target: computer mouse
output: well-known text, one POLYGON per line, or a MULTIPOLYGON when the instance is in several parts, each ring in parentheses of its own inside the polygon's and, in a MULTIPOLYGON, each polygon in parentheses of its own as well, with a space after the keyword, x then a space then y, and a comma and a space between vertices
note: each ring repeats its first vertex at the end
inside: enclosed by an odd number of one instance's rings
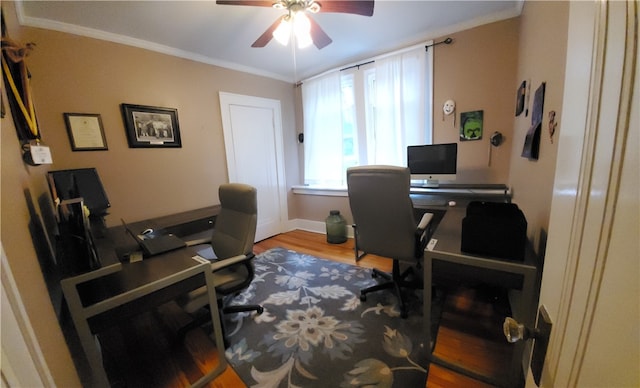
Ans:
POLYGON ((148 234, 153 233, 153 229, 149 228, 147 229, 144 230, 144 232, 143 230, 141 234, 143 235, 147 235, 148 234))
POLYGON ((456 206, 456 201, 451 200, 451 201, 448 202, 448 204, 451 208, 452 207, 456 206))

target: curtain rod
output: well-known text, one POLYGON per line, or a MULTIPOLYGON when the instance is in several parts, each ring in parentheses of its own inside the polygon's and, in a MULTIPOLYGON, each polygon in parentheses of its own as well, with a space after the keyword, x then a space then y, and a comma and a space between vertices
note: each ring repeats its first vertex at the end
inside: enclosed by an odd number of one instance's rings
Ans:
POLYGON ((430 45, 425 45, 425 50, 428 51, 429 47, 432 47, 443 43, 448 45, 452 43, 453 41, 453 39, 449 37, 444 40, 443 41, 434 43, 430 45))
POLYGON ((358 68, 358 70, 360 66, 362 66, 376 62, 374 61, 376 60, 372 60, 367 62, 362 63, 347 67, 340 69, 340 71, 349 70, 347 69, 358 68))
POLYGON ((340 71, 349 69, 354 68, 359 66, 363 66, 367 64, 374 63, 376 59, 386 58, 386 57, 400 53, 404 53, 405 52, 423 47, 423 43, 420 43, 397 50, 390 52, 374 57, 368 62, 362 63, 344 68, 345 69, 332 69, 319 74, 315 75, 304 80, 300 81, 295 85, 296 87, 302 85, 306 81, 319 77, 333 71, 340 71))

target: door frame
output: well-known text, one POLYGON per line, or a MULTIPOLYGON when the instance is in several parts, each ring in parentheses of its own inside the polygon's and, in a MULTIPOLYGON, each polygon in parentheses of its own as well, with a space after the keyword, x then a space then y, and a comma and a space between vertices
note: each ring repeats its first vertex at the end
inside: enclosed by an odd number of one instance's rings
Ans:
MULTIPOLYGON (((594 322, 598 317, 598 304, 606 301, 600 300, 602 283, 607 267, 612 232, 617 208, 621 175, 627 136, 630 129, 630 115, 637 56, 637 36, 632 33, 638 28, 633 16, 637 14, 635 2, 604 1, 599 3, 575 2, 570 5, 569 36, 565 85, 564 110, 558 147, 558 156, 545 265, 539 302, 548 307, 554 323, 540 386, 578 386, 582 378, 590 372, 583 369, 594 322)), ((527 386, 535 386, 529 372, 527 386)))
POLYGON ((1 285, 2 325, 2 362, 0 368, 3 381, 10 386, 56 386, 51 373, 36 337, 21 297, 19 293, 1 241, 0 242, 0 257, 1 261, 0 272, 2 278, 1 285))
POLYGON ((224 108, 233 104, 251 106, 257 106, 269 109, 273 112, 274 150, 276 170, 279 211, 278 233, 284 232, 286 223, 288 219, 287 189, 286 185, 284 155, 284 142, 281 105, 279 100, 267 98, 225 92, 221 91, 219 94, 225 146, 227 164, 228 176, 230 182, 237 181, 237 170, 234 143, 234 135, 229 110, 224 108))

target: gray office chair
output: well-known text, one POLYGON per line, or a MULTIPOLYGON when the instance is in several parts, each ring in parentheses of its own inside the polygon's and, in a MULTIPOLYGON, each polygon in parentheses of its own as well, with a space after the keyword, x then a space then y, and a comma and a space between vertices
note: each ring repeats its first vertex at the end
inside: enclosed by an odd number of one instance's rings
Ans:
POLYGON ((419 266, 426 243, 426 230, 433 214, 425 213, 419 223, 415 221, 412 201, 410 197, 410 174, 408 168, 393 166, 372 165, 352 167, 347 170, 347 180, 349 201, 354 221, 354 234, 358 249, 368 253, 393 259, 393 270, 391 274, 374 269, 372 276, 386 278, 386 282, 361 290, 361 300, 366 302, 366 294, 383 289, 393 288, 398 298, 401 315, 404 319, 408 316, 402 288, 421 289, 422 285, 417 276, 411 280, 407 279, 413 272, 411 266, 403 272, 400 271, 400 261, 419 266))
MULTIPOLYGON (((230 183, 219 186, 219 197, 221 204, 221 209, 215 221, 214 230, 210 239, 197 240, 187 243, 196 249, 199 255, 211 261, 211 266, 221 314, 249 311, 256 311, 260 315, 263 311, 263 307, 258 305, 246 305, 238 306, 229 304, 232 298, 242 290, 249 286, 254 276, 253 258, 255 257, 252 251, 255 237, 257 218, 257 192, 255 188, 246 184, 230 183)), ((208 300, 206 287, 202 287, 184 295, 175 301, 187 312, 193 314, 208 305, 208 300)), ((179 331, 179 337, 183 336, 190 330, 207 323, 210 319, 210 314, 205 314, 190 323, 179 331)))

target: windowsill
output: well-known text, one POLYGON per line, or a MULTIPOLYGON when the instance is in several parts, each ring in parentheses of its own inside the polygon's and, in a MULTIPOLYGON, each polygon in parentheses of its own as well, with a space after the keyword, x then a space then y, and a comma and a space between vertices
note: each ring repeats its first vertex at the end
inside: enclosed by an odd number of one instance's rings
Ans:
POLYGON ((347 197, 348 195, 346 186, 342 187, 326 187, 322 186, 302 185, 293 185, 292 188, 294 194, 312 195, 327 196, 334 196, 347 197))

